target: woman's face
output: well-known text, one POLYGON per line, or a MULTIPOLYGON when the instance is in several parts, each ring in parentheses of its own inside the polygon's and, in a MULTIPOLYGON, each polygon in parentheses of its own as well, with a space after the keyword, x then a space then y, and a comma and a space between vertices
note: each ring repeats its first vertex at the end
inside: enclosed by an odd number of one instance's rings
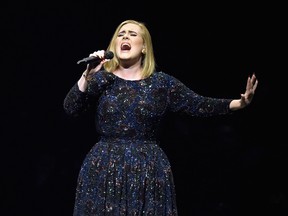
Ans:
POLYGON ((142 51, 144 47, 144 42, 141 33, 141 29, 138 25, 130 23, 128 23, 121 27, 120 31, 118 32, 118 36, 115 41, 116 45, 116 54, 121 61, 130 60, 138 60, 142 55, 142 51))

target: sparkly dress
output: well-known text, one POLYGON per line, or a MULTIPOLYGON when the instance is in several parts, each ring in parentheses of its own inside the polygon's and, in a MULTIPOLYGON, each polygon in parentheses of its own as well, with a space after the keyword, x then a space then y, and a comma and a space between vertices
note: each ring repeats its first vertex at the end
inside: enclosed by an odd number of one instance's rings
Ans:
POLYGON ((100 139, 90 150, 84 160, 79 173, 73 216, 173 216, 177 216, 176 198, 172 172, 167 156, 159 146, 157 139, 157 131, 160 125, 160 121, 167 112, 184 112, 191 116, 201 116, 205 117, 226 114, 230 113, 229 108, 230 99, 215 99, 198 95, 174 77, 162 72, 156 72, 146 79, 135 81, 124 80, 111 73, 102 70, 97 72, 89 82, 86 93, 79 91, 77 83, 71 88, 64 100, 64 110, 68 115, 77 116, 93 107, 95 111, 97 133, 100 139))

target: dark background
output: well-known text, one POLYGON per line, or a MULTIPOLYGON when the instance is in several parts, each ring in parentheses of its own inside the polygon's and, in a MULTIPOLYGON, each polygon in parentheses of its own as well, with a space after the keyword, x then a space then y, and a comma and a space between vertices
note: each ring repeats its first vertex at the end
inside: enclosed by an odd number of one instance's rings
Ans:
POLYGON ((130 2, 81 1, 75 2, 27 1, 5 3, 2 7, 1 20, 2 34, 2 90, 1 117, 2 121, 1 162, 1 215, 72 216, 77 176, 84 157, 97 139, 94 129, 93 117, 85 116, 81 119, 70 119, 65 115, 62 106, 65 95, 82 73, 84 67, 75 63, 97 49, 106 49, 117 25, 125 19, 135 19, 145 22, 151 33, 158 67, 165 72, 174 76, 200 94, 214 97, 237 98, 245 91, 247 77, 255 73, 260 82, 253 103, 246 109, 229 116, 206 119, 197 119, 177 114, 169 114, 163 122, 161 140, 161 145, 170 159, 175 179, 179 216, 210 216, 267 215, 280 216, 288 214, 287 162, 287 153, 280 129, 285 122, 284 100, 279 99, 278 83, 282 80, 283 71, 276 69, 276 64, 282 60, 276 57, 276 50, 282 47, 281 40, 284 14, 281 5, 243 3, 225 4, 191 3, 185 4, 178 2, 166 3, 130 2))

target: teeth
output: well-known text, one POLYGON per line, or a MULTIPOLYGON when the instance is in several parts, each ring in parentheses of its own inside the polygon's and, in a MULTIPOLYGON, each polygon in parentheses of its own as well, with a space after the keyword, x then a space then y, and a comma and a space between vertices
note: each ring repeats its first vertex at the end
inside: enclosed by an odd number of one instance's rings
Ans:
POLYGON ((126 48, 129 47, 130 49, 130 45, 127 43, 123 43, 121 46, 121 48, 126 47, 126 48))
POLYGON ((130 44, 126 43, 124 43, 121 45, 121 49, 124 50, 130 50, 131 49, 130 44))

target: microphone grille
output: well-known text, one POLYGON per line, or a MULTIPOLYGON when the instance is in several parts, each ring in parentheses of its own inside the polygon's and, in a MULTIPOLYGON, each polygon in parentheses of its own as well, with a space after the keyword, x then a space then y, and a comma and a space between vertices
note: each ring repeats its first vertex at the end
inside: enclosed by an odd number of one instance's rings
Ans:
POLYGON ((104 55, 105 59, 112 59, 114 57, 114 53, 112 51, 109 51, 105 52, 105 57, 104 55))

